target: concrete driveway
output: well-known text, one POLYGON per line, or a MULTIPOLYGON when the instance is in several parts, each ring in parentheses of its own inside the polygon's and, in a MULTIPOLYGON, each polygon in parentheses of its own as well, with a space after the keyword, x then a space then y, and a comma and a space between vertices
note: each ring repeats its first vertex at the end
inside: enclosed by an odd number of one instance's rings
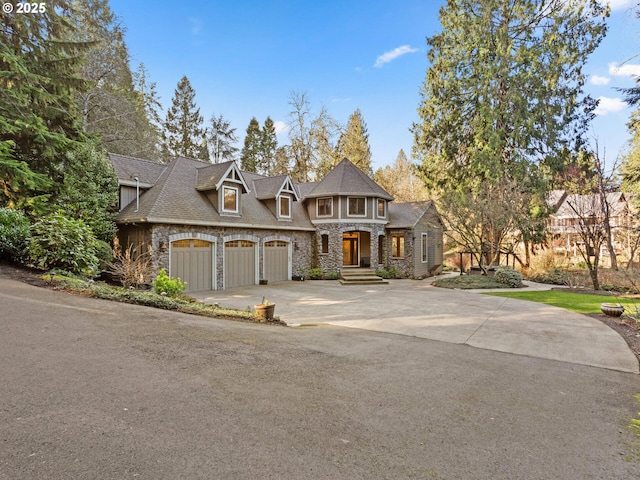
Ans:
MULTIPOLYGON (((533 302, 484 295, 476 291, 451 290, 433 287, 429 281, 393 280, 387 285, 365 286, 344 286, 336 281, 283 282, 265 286, 242 287, 221 291, 200 292, 192 295, 207 303, 218 303, 222 306, 241 309, 251 309, 264 298, 276 304, 276 316, 291 326, 308 326, 325 324, 383 332, 467 345, 478 348, 599 367, 626 372, 639 373, 638 360, 622 338, 614 331, 598 320, 559 308, 533 302)), ((531 289, 544 289, 549 287, 529 283, 531 289)))

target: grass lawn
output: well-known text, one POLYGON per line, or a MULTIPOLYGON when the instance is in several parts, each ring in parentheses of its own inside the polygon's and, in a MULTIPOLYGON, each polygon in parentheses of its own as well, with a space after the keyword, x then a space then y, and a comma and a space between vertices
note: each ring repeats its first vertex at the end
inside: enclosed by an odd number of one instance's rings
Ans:
POLYGON ((558 291, 519 291, 515 292, 487 292, 486 295, 491 295, 533 301, 563 308, 580 313, 600 313, 600 303, 621 303, 625 308, 625 313, 630 314, 635 314, 636 307, 640 305, 640 298, 617 297, 586 294, 558 291))

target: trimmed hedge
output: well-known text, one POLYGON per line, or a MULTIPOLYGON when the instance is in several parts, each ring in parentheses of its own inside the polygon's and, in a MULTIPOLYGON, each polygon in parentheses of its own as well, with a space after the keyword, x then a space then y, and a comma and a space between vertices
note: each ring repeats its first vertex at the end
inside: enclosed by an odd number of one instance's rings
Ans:
POLYGON ((522 274, 518 271, 510 267, 503 266, 496 269, 494 279, 501 284, 505 285, 511 288, 522 288, 522 274))

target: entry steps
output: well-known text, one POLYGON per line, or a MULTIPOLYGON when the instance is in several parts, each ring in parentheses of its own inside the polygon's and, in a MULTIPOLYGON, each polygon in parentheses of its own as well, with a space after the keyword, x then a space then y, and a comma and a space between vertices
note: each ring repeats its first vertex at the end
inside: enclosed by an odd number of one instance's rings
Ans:
POLYGON ((376 275, 374 270, 370 268, 343 268, 340 272, 340 283, 344 285, 371 285, 388 284, 388 281, 376 275))

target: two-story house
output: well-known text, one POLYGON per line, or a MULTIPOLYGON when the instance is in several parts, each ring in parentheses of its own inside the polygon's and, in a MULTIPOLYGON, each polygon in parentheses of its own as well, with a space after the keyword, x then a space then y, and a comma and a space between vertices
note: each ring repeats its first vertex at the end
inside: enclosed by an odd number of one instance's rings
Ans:
POLYGON ((187 281, 189 291, 219 289, 256 284, 262 279, 272 282, 292 279, 293 275, 306 276, 310 268, 319 267, 326 273, 359 266, 395 268, 402 277, 419 278, 439 272, 442 264, 442 223, 433 202, 391 203, 394 198, 345 158, 320 182, 294 183, 288 175, 269 177, 241 171, 234 161, 217 164, 205 164, 196 160, 178 157, 166 165, 110 153, 120 187, 120 210, 117 220, 120 245, 133 245, 137 252, 146 252, 150 247, 155 271, 165 267, 170 275, 187 281))

